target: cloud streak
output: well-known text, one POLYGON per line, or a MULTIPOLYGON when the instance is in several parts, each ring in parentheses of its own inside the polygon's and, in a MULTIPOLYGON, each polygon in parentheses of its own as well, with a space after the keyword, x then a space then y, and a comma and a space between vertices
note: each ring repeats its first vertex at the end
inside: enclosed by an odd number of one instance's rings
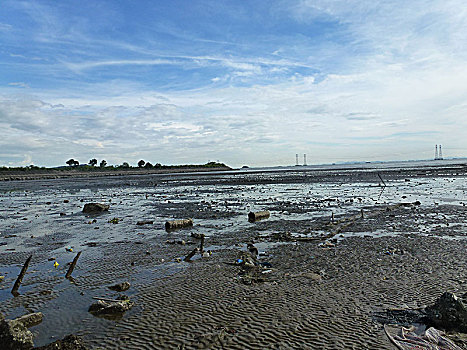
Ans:
POLYGON ((442 143, 446 155, 463 156, 467 150, 465 135, 467 46, 463 37, 467 27, 467 13, 461 1, 413 1, 402 6, 398 1, 361 1, 352 4, 344 1, 305 0, 297 2, 279 1, 270 7, 258 2, 206 6, 197 1, 191 2, 183 13, 158 2, 158 9, 140 8, 133 3, 105 1, 80 7, 64 3, 52 8, 45 2, 18 2, 7 0, 0 18, 1 37, 0 114, 0 163, 18 165, 28 161, 43 165, 61 164, 71 157, 86 162, 93 157, 104 158, 110 163, 134 162, 142 158, 151 162, 172 163, 202 162, 218 158, 234 166, 292 164, 296 153, 307 153, 311 163, 357 160, 381 160, 431 157, 433 145, 442 143))

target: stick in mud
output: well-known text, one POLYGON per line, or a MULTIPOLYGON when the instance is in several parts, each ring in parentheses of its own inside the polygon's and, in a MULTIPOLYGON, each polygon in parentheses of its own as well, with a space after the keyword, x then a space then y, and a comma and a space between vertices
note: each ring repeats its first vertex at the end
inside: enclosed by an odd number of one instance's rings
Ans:
POLYGON ((386 187, 386 184, 379 173, 377 173, 378 176, 382 183, 383 183, 384 187, 386 187))
POLYGON ((199 248, 195 248, 194 250, 187 255, 184 259, 185 263, 186 262, 190 261, 193 256, 199 251, 199 248))
POLYGON ((167 221, 165 224, 165 229, 168 230, 186 227, 193 226, 193 220, 191 219, 183 219, 179 220, 167 221))
POLYGON ((261 211, 259 212, 250 212, 248 215, 248 221, 250 222, 254 222, 261 219, 265 219, 270 217, 270 212, 268 211, 261 211))
POLYGON ((32 255, 28 257, 28 258, 23 266, 23 267, 11 291, 12 294, 16 296, 19 295, 18 290, 22 282, 22 280, 28 268, 30 262, 32 258, 32 255))
POLYGON ((201 254, 203 253, 204 249, 204 244, 205 236, 206 235, 202 234, 200 240, 201 238, 200 247, 199 249, 201 254))
POLYGON ((66 279, 70 278, 73 271, 81 254, 81 250, 80 252, 78 252, 70 266, 65 276, 66 279))

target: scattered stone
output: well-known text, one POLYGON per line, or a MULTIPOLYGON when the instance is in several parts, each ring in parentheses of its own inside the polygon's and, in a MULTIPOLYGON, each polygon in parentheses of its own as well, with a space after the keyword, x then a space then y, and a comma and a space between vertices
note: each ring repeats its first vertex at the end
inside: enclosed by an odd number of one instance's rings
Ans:
POLYGON ((83 212, 86 213, 98 213, 106 211, 108 211, 110 206, 106 204, 96 203, 88 203, 84 205, 83 212))
POLYGON ((67 214, 62 212, 58 214, 62 217, 63 216, 67 216, 65 215, 67 214))
POLYGON ((58 340, 54 342, 44 346, 35 348, 35 349, 42 350, 86 350, 88 349, 84 344, 81 338, 75 335, 71 334, 72 335, 68 335, 61 340, 58 340))
POLYGON ((434 305, 427 307, 425 311, 429 320, 435 327, 447 330, 454 330, 466 333, 467 331, 467 298, 458 297, 452 293, 448 292, 444 292, 437 300, 434 305))
POLYGON ((69 203, 69 200, 64 200, 63 203, 69 203))
POLYGON ((107 287, 110 289, 118 292, 122 292, 128 290, 130 287, 130 283, 128 282, 124 282, 117 284, 107 287))
POLYGON ((43 290, 39 292, 41 293, 39 294, 44 295, 50 295, 54 292, 51 290, 43 290))

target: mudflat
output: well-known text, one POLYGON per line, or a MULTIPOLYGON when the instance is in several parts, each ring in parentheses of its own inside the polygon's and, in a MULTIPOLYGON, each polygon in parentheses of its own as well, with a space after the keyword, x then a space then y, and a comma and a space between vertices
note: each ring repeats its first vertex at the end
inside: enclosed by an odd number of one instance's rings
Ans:
MULTIPOLYGON (((0 283, 0 311, 8 318, 39 311, 43 313, 43 323, 31 328, 36 346, 47 344, 71 333, 81 336, 90 349, 395 349, 384 332, 380 315, 388 310, 416 310, 433 303, 445 290, 461 295, 467 291, 466 263, 467 239, 467 166, 451 163, 446 166, 424 166, 369 169, 259 171, 204 175, 149 175, 112 177, 11 181, 0 183, 0 275, 5 277, 0 283), (87 311, 95 297, 115 299, 124 293, 135 304, 130 310, 112 317, 97 317, 87 311), (23 264, 31 254, 31 263, 15 298, 10 291, 23 264), (253 243, 258 250, 257 266, 247 270, 241 262, 249 256, 247 243, 253 243), (193 219, 193 226, 173 231, 165 231, 166 220, 193 219), (110 210, 97 214, 82 213, 83 205, 91 202, 107 204, 110 210), (248 222, 248 212, 270 211, 269 219, 248 222), (203 233, 205 256, 198 253, 188 262, 182 260, 199 245, 203 233), (65 278, 68 266, 78 252, 82 252, 70 279, 65 278), (131 287, 122 293, 107 287, 127 281, 131 287)), ((452 334, 462 347, 463 334, 452 334)))

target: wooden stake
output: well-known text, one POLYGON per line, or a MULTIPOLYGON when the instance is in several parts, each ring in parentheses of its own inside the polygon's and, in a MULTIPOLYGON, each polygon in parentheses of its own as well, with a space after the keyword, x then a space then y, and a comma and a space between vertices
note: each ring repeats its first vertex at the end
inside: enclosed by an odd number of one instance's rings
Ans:
POLYGON ((200 248, 199 249, 201 254, 203 253, 204 249, 204 244, 205 236, 203 233, 201 236, 200 248))
POLYGON ((32 254, 26 261, 15 283, 11 292, 14 296, 19 295, 18 290, 22 282, 22 280, 28 268, 30 262, 32 258, 32 254))
POLYGON ((73 271, 81 254, 81 250, 80 252, 78 252, 70 266, 65 276, 65 278, 70 278, 73 271))
POLYGON ((190 261, 193 256, 199 251, 199 248, 195 248, 194 250, 187 255, 184 259, 185 263, 186 262, 190 261))

